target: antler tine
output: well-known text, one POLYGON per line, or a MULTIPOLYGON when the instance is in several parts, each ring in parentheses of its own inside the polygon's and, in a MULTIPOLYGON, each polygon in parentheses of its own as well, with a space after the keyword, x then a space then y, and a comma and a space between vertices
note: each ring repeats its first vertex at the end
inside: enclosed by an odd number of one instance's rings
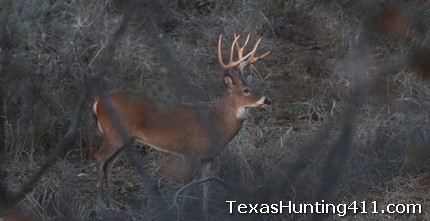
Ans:
MULTIPOLYGON (((234 55, 234 48, 235 44, 239 44, 237 43, 240 36, 240 35, 238 36, 234 36, 235 38, 231 46, 230 58, 229 63, 229 64, 232 63, 234 55)), ((240 57, 239 59, 241 59, 240 57)))
MULTIPOLYGON (((255 55, 258 47, 261 42, 262 38, 259 38, 256 43, 252 51, 245 56, 250 58, 239 65, 239 69, 243 72, 243 70, 247 65, 252 64, 260 60, 265 58, 266 57, 271 54, 271 51, 269 51, 260 56, 256 57, 255 55)), ((243 50, 243 46, 241 49, 243 50)), ((242 54, 242 51, 241 52, 242 54)))
MULTIPOLYGON (((247 44, 248 44, 250 37, 250 32, 247 36, 246 40, 243 46, 241 48, 238 41, 236 42, 236 46, 238 53, 238 58, 241 59, 243 55, 243 51, 247 44)), ((236 37, 236 33, 234 33, 235 39, 236 37)))
POLYGON ((224 65, 225 66, 223 62, 222 55, 221 44, 222 38, 222 34, 220 34, 218 42, 218 57, 219 65, 222 66, 220 67, 224 69, 224 65))
POLYGON ((257 57, 255 57, 255 53, 249 60, 249 64, 252 64, 258 61, 263 59, 268 56, 273 52, 271 51, 269 51, 265 53, 264 54, 257 57))
MULTIPOLYGON (((222 33, 219 38, 218 45, 218 58, 219 64, 224 71, 225 72, 226 72, 230 69, 235 67, 239 65, 244 61, 249 58, 252 54, 252 53, 247 54, 245 57, 241 57, 238 61, 233 62, 234 52, 234 47, 236 44, 240 36, 235 36, 235 39, 232 44, 230 54, 229 62, 228 64, 224 64, 222 56, 222 48, 221 50, 222 44, 222 33)), ((255 53, 255 48, 254 51, 255 53)))
POLYGON ((254 52, 251 56, 248 61, 250 62, 247 64, 252 64, 260 60, 265 58, 266 57, 271 54, 271 51, 269 51, 265 53, 264 54, 257 57, 255 57, 255 53, 257 48, 261 42, 262 38, 260 37, 255 45, 254 49, 253 50, 254 52))
POLYGON ((234 49, 234 45, 237 40, 239 37, 240 36, 235 37, 235 39, 232 45, 230 55, 229 62, 226 66, 226 64, 224 64, 222 56, 222 34, 220 34, 218 44, 218 58, 219 64, 224 71, 225 72, 226 72, 234 66, 230 65, 232 64, 234 49))

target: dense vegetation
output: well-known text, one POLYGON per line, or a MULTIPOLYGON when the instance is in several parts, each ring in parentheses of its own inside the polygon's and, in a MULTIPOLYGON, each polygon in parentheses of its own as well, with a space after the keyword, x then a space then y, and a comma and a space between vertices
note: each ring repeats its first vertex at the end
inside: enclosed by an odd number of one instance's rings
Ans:
POLYGON ((426 79, 430 70, 429 20, 429 3, 417 0, 380 1, 242 0, 115 1, 39 0, 1 0, 0 5, 0 184, 0 217, 17 213, 27 214, 34 220, 149 220, 179 201, 187 199, 186 205, 157 217, 168 221, 180 216, 184 220, 201 220, 201 185, 197 182, 184 197, 175 195, 181 186, 175 167, 164 162, 171 157, 141 145, 129 151, 114 167, 114 192, 108 208, 96 203, 94 154, 101 140, 92 113, 92 103, 97 96, 114 89, 141 90, 154 97, 176 102, 214 104, 223 92, 222 72, 217 63, 216 45, 220 33, 230 43, 235 32, 242 36, 251 33, 253 42, 262 35, 263 40, 259 51, 274 51, 267 59, 247 69, 257 85, 272 97, 273 104, 265 109, 253 110, 241 131, 216 160, 214 173, 227 187, 217 182, 211 182, 210 219, 218 220, 430 220, 430 128, 429 124, 430 92, 426 79), (391 204, 422 204, 422 213, 358 214, 316 216, 312 214, 263 214, 251 215, 229 214, 227 200, 249 203, 269 203, 281 201, 299 203, 328 202, 349 205, 353 202, 377 202, 379 209, 391 204))

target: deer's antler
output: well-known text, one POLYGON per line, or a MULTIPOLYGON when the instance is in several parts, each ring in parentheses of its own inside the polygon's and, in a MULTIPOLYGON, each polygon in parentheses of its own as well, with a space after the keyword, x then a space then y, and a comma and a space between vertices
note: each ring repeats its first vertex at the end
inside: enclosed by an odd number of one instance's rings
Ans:
POLYGON ((221 50, 222 45, 221 43, 222 39, 222 35, 220 35, 218 43, 218 57, 219 63, 225 74, 229 70, 238 66, 241 73, 245 67, 250 64, 252 64, 270 55, 271 51, 269 51, 260 56, 256 57, 255 55, 262 38, 258 39, 252 51, 247 54, 248 55, 243 56, 243 53, 244 49, 249 41, 250 37, 249 33, 244 44, 241 48, 238 41, 239 37, 241 37, 234 34, 234 38, 235 38, 232 44, 230 54, 229 63, 225 64, 223 61, 222 54, 222 48, 221 50), (236 45, 238 55, 238 59, 237 61, 233 61, 234 53, 234 48, 236 45))
MULTIPOLYGON (((252 64, 267 57, 267 56, 271 54, 271 51, 269 51, 257 57, 255 56, 257 48, 261 42, 262 38, 260 37, 256 43, 253 50, 248 54, 250 56, 248 60, 245 60, 239 64, 239 68, 241 72, 242 72, 245 67, 250 64, 252 64)), ((238 54, 238 58, 241 59, 243 57, 243 53, 244 49, 249 41, 250 37, 250 34, 248 34, 245 42, 241 48, 238 41, 235 41, 235 43, 237 50, 238 54)), ((236 32, 234 35, 236 39, 236 32)))

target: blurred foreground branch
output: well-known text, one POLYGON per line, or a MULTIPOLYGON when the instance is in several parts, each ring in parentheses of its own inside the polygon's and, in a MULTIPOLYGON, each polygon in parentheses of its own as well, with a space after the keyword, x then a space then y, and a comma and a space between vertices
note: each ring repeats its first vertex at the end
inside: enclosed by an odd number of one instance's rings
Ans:
MULTIPOLYGON (((125 13, 119 25, 106 44, 104 56, 100 65, 95 75, 88 78, 85 83, 81 93, 70 120, 70 125, 65 136, 60 138, 56 145, 54 150, 46 159, 42 165, 23 185, 17 193, 7 194, 6 197, 0 199, 0 206, 3 206, 2 210, 13 208, 16 204, 24 198, 26 194, 33 190, 38 181, 46 171, 48 169, 58 160, 60 155, 65 152, 76 139, 77 139, 78 131, 81 121, 80 121, 83 110, 86 108, 85 104, 95 90, 99 90, 101 80, 106 73, 107 69, 111 63, 112 55, 115 51, 115 44, 124 32, 127 25, 130 19, 130 14, 125 13)), ((7 15, 8 13, 5 9, 3 16, 4 20, 3 27, 7 27, 7 15)), ((0 192, 3 196, 6 193, 10 191, 2 189, 0 192)), ((3 64, 9 58, 4 56, 3 60, 3 64)), ((3 65, 3 69, 7 68, 7 65, 3 65)), ((4 37, 6 32, 2 32, 4 37)), ((5 153, 1 150, 1 154, 5 153)), ((7 72, 7 69, 2 71, 7 72)))

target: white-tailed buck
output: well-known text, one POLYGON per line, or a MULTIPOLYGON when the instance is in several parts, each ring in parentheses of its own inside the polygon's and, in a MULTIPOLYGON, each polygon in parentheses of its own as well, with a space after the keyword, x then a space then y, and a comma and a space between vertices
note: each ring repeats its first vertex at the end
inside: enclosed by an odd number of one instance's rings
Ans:
MULTIPOLYGON (((236 36, 231 46, 229 61, 226 65, 223 61, 221 45, 222 36, 219 37, 218 48, 218 59, 223 72, 225 91, 223 97, 213 106, 197 106, 182 104, 176 104, 152 99, 142 92, 115 91, 97 99, 93 106, 93 110, 97 117, 99 129, 104 136, 104 142, 96 154, 98 196, 100 200, 103 193, 102 187, 103 173, 106 177, 107 188, 110 193, 112 189, 112 176, 111 171, 114 164, 121 154, 117 153, 125 143, 123 132, 118 128, 123 128, 129 137, 148 145, 158 150, 180 156, 183 160, 185 174, 184 182, 192 181, 195 169, 202 166, 202 175, 207 177, 212 159, 217 156, 239 131, 248 112, 248 108, 265 106, 271 103, 270 99, 263 95, 259 90, 252 88, 245 76, 244 69, 247 65, 252 64, 268 56, 270 51, 260 56, 255 56, 261 37, 256 43, 252 51, 243 57, 243 51, 249 40, 249 34, 242 48, 238 42, 239 36, 236 36), (237 52, 237 60, 233 62, 235 47, 237 52), (112 112, 116 113, 114 118, 112 112), (119 123, 113 119, 118 119, 119 123)), ((207 198, 208 189, 207 184, 204 188, 204 198, 207 198)), ((203 205, 207 211, 207 203, 203 205)))

